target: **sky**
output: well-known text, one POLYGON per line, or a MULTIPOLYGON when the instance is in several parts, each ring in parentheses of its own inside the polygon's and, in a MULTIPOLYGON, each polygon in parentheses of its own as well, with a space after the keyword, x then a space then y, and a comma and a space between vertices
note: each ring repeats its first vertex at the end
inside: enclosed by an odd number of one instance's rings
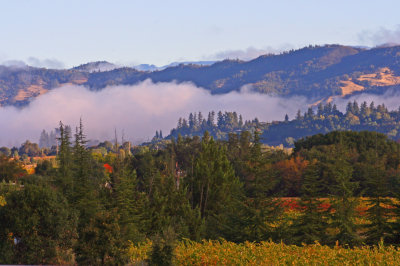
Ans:
POLYGON ((396 0, 324 0, 239 1, 233 0, 204 0, 200 1, 178 0, 150 0, 146 1, 122 0, 105 1, 101 0, 0 0, 0 62, 23 61, 30 65, 57 68, 70 67, 91 61, 104 60, 123 65, 132 65, 144 63, 162 66, 177 61, 219 60, 225 58, 240 58, 246 60, 265 53, 277 53, 283 50, 300 48, 310 44, 339 44, 363 46, 374 46, 387 42, 400 42, 400 24, 398 13, 400 9, 400 1, 396 0))

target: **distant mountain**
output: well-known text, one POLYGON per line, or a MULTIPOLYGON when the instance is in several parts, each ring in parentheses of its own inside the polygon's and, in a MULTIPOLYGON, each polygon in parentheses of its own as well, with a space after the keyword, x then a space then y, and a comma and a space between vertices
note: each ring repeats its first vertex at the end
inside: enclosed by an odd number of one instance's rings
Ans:
POLYGON ((16 68, 12 67, 0 66, 0 106, 12 105, 17 106, 22 106, 27 104, 30 100, 43 94, 50 90, 58 87, 63 84, 74 84, 78 85, 87 83, 89 73, 76 70, 57 70, 41 68, 27 67, 16 68))
POLYGON ((194 65, 205 66, 214 64, 217 61, 187 61, 185 62, 174 62, 170 64, 163 66, 160 67, 152 64, 142 64, 135 66, 132 67, 135 69, 141 71, 158 71, 163 70, 167 68, 182 65, 194 65))
POLYGON ((114 64, 110 63, 106 61, 98 61, 94 62, 90 62, 73 68, 71 69, 89 73, 96 72, 101 72, 110 71, 115 69, 120 68, 120 67, 114 64))
POLYGON ((368 49, 362 48, 338 45, 326 45, 324 46, 310 46, 297 50, 293 50, 277 55, 264 55, 250 61, 228 60, 213 62, 184 62, 170 65, 161 70, 156 66, 144 65, 140 68, 124 67, 120 68, 113 64, 103 61, 90 63, 66 70, 58 70, 28 67, 16 68, 0 66, 0 105, 15 105, 20 106, 26 104, 32 99, 63 84, 79 84, 94 90, 100 90, 110 85, 132 85, 147 79, 151 79, 155 82, 191 82, 210 91, 214 94, 221 94, 239 90, 244 85, 251 85, 255 91, 271 95, 278 95, 284 97, 296 95, 304 96, 317 103, 321 101, 329 102, 336 97, 346 97, 362 92, 380 94, 390 89, 395 90, 400 89, 400 46, 387 46, 368 49))
POLYGON ((153 64, 142 64, 138 65, 131 67, 139 71, 156 71, 160 70, 160 67, 157 66, 153 64))

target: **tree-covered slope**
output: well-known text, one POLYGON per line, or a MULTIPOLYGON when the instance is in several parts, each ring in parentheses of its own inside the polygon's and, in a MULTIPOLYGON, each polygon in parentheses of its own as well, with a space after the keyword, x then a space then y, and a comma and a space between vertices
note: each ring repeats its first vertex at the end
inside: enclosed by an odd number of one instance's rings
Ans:
POLYGON ((183 64, 156 71, 140 71, 133 68, 125 67, 119 68, 105 61, 85 64, 71 69, 61 70, 27 67, 10 67, 0 66, 0 105, 22 105, 27 103, 32 99, 63 84, 81 84, 93 90, 100 90, 112 85, 132 85, 147 79, 157 82, 191 82, 197 86, 205 88, 215 94, 220 94, 232 91, 239 91, 243 85, 251 85, 255 91, 272 95, 287 96, 300 95, 309 98, 314 101, 326 100, 330 97, 343 97, 359 92, 382 93, 390 89, 398 89, 400 82, 400 46, 365 49, 339 45, 327 45, 323 46, 310 46, 297 50, 293 50, 276 55, 264 55, 250 61, 230 60, 220 61, 210 65, 183 64))
POLYGON ((180 118, 176 128, 171 130, 170 137, 176 138, 180 135, 185 136, 201 136, 205 131, 209 131, 212 136, 219 139, 228 139, 229 134, 245 131, 261 131, 261 142, 271 145, 276 145, 293 146, 294 142, 304 137, 322 133, 324 134, 336 130, 349 131, 375 131, 385 134, 390 138, 396 140, 400 139, 400 110, 388 110, 384 104, 375 106, 373 102, 369 103, 363 102, 361 105, 356 102, 349 102, 345 112, 339 111, 334 103, 320 104, 314 109, 310 107, 305 113, 298 112, 295 118, 290 120, 286 115, 283 121, 261 122, 256 118, 252 120, 244 121, 241 115, 234 112, 216 113, 211 111, 206 118, 201 113, 197 114, 190 114, 188 118, 180 118))

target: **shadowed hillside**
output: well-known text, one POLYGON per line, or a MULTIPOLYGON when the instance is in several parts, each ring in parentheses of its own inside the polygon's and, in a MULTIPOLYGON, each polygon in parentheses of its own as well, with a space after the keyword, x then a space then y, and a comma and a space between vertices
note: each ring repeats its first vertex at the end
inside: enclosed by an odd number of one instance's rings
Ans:
POLYGON ((140 71, 133 68, 125 67, 112 69, 116 66, 104 61, 85 64, 68 70, 57 70, 28 67, 21 68, 0 66, 0 104, 21 106, 28 103, 31 99, 64 84, 81 84, 93 90, 99 90, 112 85, 132 85, 147 79, 151 79, 155 82, 191 82, 210 91, 214 94, 220 94, 232 91, 239 91, 242 86, 250 84, 255 91, 272 95, 287 96, 299 95, 308 97, 314 102, 324 101, 329 102, 334 97, 342 97, 361 92, 367 92, 381 94, 390 89, 398 89, 400 80, 400 46, 366 49, 337 45, 327 45, 323 46, 310 46, 297 50, 293 50, 277 55, 264 55, 250 61, 226 60, 209 65, 183 64, 171 67, 158 71, 140 71))

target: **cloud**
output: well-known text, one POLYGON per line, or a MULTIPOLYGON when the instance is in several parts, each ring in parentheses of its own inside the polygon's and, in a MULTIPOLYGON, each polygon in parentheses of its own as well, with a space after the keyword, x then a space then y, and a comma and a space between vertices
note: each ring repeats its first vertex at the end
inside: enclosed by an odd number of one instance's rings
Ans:
POLYGON ((356 101, 360 104, 365 101, 369 104, 373 101, 374 101, 375 106, 382 104, 386 104, 384 105, 390 110, 398 110, 398 109, 400 105, 400 92, 395 90, 389 90, 384 93, 385 94, 380 95, 365 93, 360 94, 349 97, 351 98, 341 99, 337 99, 334 101, 337 105, 339 110, 344 111, 346 110, 346 106, 349 101, 354 102, 352 101, 356 101))
POLYGON ((198 87, 190 83, 155 83, 147 80, 137 85, 131 86, 113 86, 97 92, 90 91, 81 86, 63 86, 37 98, 27 107, 22 109, 11 107, 0 107, 0 124, 5 125, 0 132, 0 146, 18 146, 27 139, 37 142, 40 133, 44 128, 48 131, 58 126, 59 120, 74 127, 82 116, 87 138, 102 140, 112 139, 115 127, 119 132, 124 131, 125 138, 135 142, 146 141, 154 135, 155 131, 161 129, 166 136, 176 125, 179 117, 187 117, 189 113, 201 111, 205 116, 210 111, 236 111, 246 119, 253 119, 257 116, 261 121, 282 120, 286 112, 292 118, 298 109, 306 107, 306 99, 301 97, 287 98, 272 97, 247 90, 220 95, 211 95, 209 91, 198 87))
POLYGON ((52 69, 61 69, 65 68, 65 67, 64 63, 56 59, 39 59, 35 57, 30 57, 27 59, 27 63, 29 66, 38 67, 42 67, 52 69))
MULTIPOLYGON (((179 117, 187 117, 190 112, 202 112, 205 117, 209 111, 235 111, 243 115, 244 119, 252 119, 256 117, 261 121, 282 120, 287 113, 292 120, 298 109, 305 110, 310 102, 304 97, 281 98, 253 92, 249 86, 244 86, 240 92, 232 92, 221 95, 211 95, 209 91, 189 83, 153 83, 150 79, 136 85, 130 86, 112 86, 99 91, 91 91, 81 86, 74 86, 70 85, 55 89, 33 100, 28 107, 21 109, 13 107, 0 107, 0 124, 4 126, 0 132, 0 146, 18 146, 27 139, 37 142, 42 129, 49 131, 58 126, 59 121, 75 127, 82 116, 86 134, 89 139, 96 139, 101 141, 113 139, 115 127, 119 134, 123 131, 126 139, 139 143, 150 139, 154 134, 156 130, 163 130, 165 137, 176 125, 179 117)), ((348 101, 369 102, 374 101, 376 105, 384 103, 391 110, 399 108, 400 93, 393 90, 381 95, 361 94, 345 99, 336 99, 335 102, 340 110, 344 110, 348 101)))
POLYGON ((400 25, 397 25, 393 30, 382 27, 375 31, 371 31, 365 30, 358 34, 358 38, 360 42, 366 45, 382 46, 390 46, 399 45, 400 43, 400 25))
POLYGON ((0 61, 0 65, 2 65, 10 67, 16 67, 20 68, 30 66, 43 68, 41 67, 52 69, 61 69, 65 68, 65 64, 60 61, 55 59, 39 59, 35 57, 29 57, 26 61, 20 60, 11 60, 13 59, 4 60, 4 59, 0 61))
POLYGON ((91 73, 100 71, 101 72, 110 71, 122 67, 115 64, 104 61, 99 61, 101 62, 90 62, 80 67, 83 71, 86 71, 91 73))
POLYGON ((1 65, 8 66, 6 67, 22 68, 27 67, 27 65, 24 61, 18 60, 6 60, 1 63, 1 65))
POLYGON ((287 45, 283 45, 279 48, 274 48, 269 46, 261 49, 250 47, 244 50, 230 50, 222 51, 210 56, 204 57, 207 59, 219 60, 228 59, 238 59, 247 61, 258 57, 262 55, 269 54, 276 54, 293 48, 293 46, 289 44, 285 44, 287 45))

